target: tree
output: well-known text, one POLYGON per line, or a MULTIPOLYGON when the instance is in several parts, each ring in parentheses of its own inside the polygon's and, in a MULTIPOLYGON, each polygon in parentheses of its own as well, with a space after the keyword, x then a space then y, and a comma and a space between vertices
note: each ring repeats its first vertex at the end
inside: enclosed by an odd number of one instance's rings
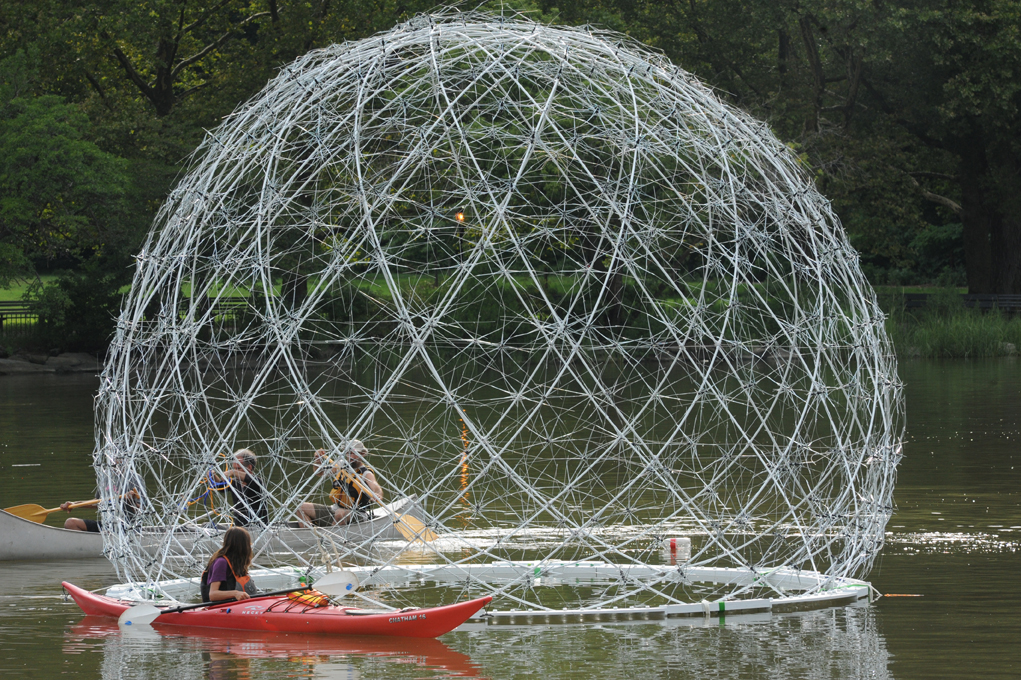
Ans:
POLYGON ((900 58, 883 63, 870 64, 864 80, 871 102, 924 147, 945 159, 942 167, 920 167, 911 173, 913 183, 926 199, 953 213, 962 222, 969 291, 976 293, 1021 293, 1021 121, 1018 110, 1021 105, 1021 43, 1018 39, 1018 27, 1021 23, 1021 4, 1015 0, 943 0, 939 2, 904 3, 890 13, 883 35, 900 58), (951 197, 938 192, 942 185, 952 191, 951 197))
POLYGON ((59 259, 82 260, 101 252, 123 248, 128 237, 126 197, 129 191, 127 164, 85 139, 86 119, 75 107, 52 95, 32 96, 31 89, 32 69, 25 51, 0 62, 0 227, 0 255, 0 286, 8 287, 13 279, 34 276, 36 262, 59 259))
POLYGON ((49 15, 56 20, 48 33, 60 33, 77 62, 82 77, 100 97, 107 98, 112 69, 137 92, 160 118, 170 115, 182 102, 205 90, 216 101, 218 89, 232 94, 227 111, 262 86, 275 70, 314 47, 364 36, 393 24, 410 6, 385 0, 379 2, 323 0, 291 2, 284 0, 147 0, 141 3, 122 0, 96 0, 70 8, 58 0, 39 0, 50 5, 49 15))
POLYGON ((41 319, 35 335, 35 342, 47 348, 58 347, 66 351, 81 351, 101 353, 105 350, 113 331, 121 300, 120 290, 130 279, 130 269, 119 262, 100 257, 88 260, 75 270, 61 271, 54 281, 32 286, 29 294, 35 310, 41 319))
POLYGON ((228 42, 241 38, 253 38, 260 22, 279 20, 277 1, 249 2, 233 0, 213 0, 206 2, 190 2, 178 0, 150 0, 144 3, 100 3, 80 15, 83 26, 94 25, 98 42, 93 49, 112 59, 160 117, 168 115, 181 100, 216 81, 223 69, 224 49, 228 42))
POLYGON ((611 0, 607 3, 584 3, 585 8, 603 7, 604 16, 619 17, 619 25, 720 89, 722 95, 768 120, 779 135, 804 154, 824 192, 832 197, 852 239, 867 260, 884 261, 888 267, 914 267, 919 254, 910 248, 919 232, 962 222, 968 285, 972 292, 1021 293, 1021 155, 1017 108, 1021 100, 1021 42, 1017 38, 1021 4, 1016 0, 902 0, 880 3, 847 0, 783 0, 773 3, 747 3, 736 0, 645 0, 611 0))

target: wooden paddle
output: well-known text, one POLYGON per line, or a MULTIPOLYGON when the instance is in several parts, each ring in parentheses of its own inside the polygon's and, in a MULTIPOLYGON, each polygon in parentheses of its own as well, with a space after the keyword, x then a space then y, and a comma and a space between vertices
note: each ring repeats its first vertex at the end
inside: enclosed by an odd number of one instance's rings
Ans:
MULTIPOLYGON (((45 509, 42 506, 34 504, 26 504, 3 509, 4 511, 15 516, 38 523, 43 523, 49 514, 61 510, 61 508, 45 509)), ((87 507, 94 507, 100 503, 102 499, 91 499, 93 500, 70 504, 69 510, 87 507)))
POLYGON ((358 588, 358 581, 354 574, 348 572, 340 571, 327 574, 311 585, 307 585, 260 594, 246 600, 207 602, 164 609, 159 608, 151 604, 145 603, 131 607, 123 612, 118 619, 118 626, 137 626, 150 624, 163 614, 180 612, 217 605, 238 604, 247 603, 253 600, 284 595, 294 592, 302 592, 313 588, 331 597, 342 597, 358 588))
MULTIPOLYGON (((405 539, 411 542, 418 540, 430 542, 435 540, 439 537, 419 519, 410 515, 398 515, 380 502, 381 507, 393 517, 395 526, 405 539)), ((353 485, 359 493, 371 497, 375 496, 362 485, 358 477, 346 470, 340 469, 340 476, 353 485)))

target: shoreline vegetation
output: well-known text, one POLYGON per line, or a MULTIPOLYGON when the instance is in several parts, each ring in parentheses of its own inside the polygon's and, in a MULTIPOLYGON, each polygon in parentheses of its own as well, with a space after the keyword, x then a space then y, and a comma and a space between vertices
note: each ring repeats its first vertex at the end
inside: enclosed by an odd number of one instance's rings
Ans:
MULTIPOLYGON (((899 359, 924 358, 980 358, 1016 356, 1021 346, 1021 314, 1009 314, 997 309, 987 310, 966 307, 961 295, 962 289, 952 288, 876 286, 875 290, 880 307, 887 316, 886 327, 899 359), (926 292, 929 296, 925 307, 908 309, 907 294, 926 292)), ((89 363, 82 354, 74 355, 74 369, 67 365, 68 361, 53 361, 62 351, 51 349, 39 356, 41 347, 34 347, 32 335, 16 338, 0 336, 0 374, 47 372, 62 372, 88 370, 89 363), (13 370, 17 365, 26 370, 13 370), (46 366, 47 362, 60 365, 46 366)), ((13 300, 13 290, 1 290, 0 299, 13 300)), ((234 291, 239 300, 247 298, 246 291, 234 291)), ((663 300, 664 304, 673 304, 672 300, 663 300)), ((378 296, 380 291, 368 291, 378 296)), ((183 290, 187 297, 191 290, 183 290)))
MULTIPOLYGON (((116 12, 99 3, 6 3, 0 40, 0 186, 3 190, 0 286, 26 279, 35 284, 29 297, 50 326, 32 350, 103 352, 132 263, 168 194, 198 158, 192 155, 224 120, 256 96, 291 63, 315 50, 366 39, 408 21, 476 20, 478 13, 532 19, 537 25, 596 26, 649 46, 762 125, 789 149, 831 204, 870 282, 892 288, 909 284, 967 285, 977 293, 1012 294, 1021 251, 1014 247, 1021 211, 1020 79, 1001 75, 1021 71, 1021 43, 1016 34, 1021 1, 905 3, 743 3, 708 0, 692 3, 482 1, 456 20, 454 10, 435 10, 435 3, 286 3, 268 2, 118 3, 116 12)), ((1021 321, 999 312, 910 310, 883 295, 889 330, 901 358, 1004 356, 1021 349, 1021 321)), ((552 207, 563 188, 538 183, 521 197, 552 207)), ((21 341, 0 334, 0 355, 22 350, 21 341)), ((721 130, 705 130, 706 144, 728 146, 721 130)), ((323 176, 322 191, 345 191, 344 181, 323 176)), ((0 289, 0 302, 22 300, 22 292, 0 289)), ((658 154, 644 141, 619 147, 658 154)), ((529 51, 527 59, 561 59, 555 55, 529 51)), ((700 196, 697 182, 682 191, 700 196)), ((737 188, 754 192, 757 180, 737 188)), ((511 108, 529 110, 524 98, 511 108)), ((373 110, 384 100, 361 103, 373 110)))
POLYGON ((877 287, 876 292, 880 306, 887 315, 886 327, 899 359, 918 358, 978 358, 1016 356, 1021 345, 1021 315, 1011 315, 996 309, 986 311, 965 307, 959 290, 954 288, 905 289, 877 287), (924 309, 906 310, 905 296, 909 292, 929 292, 930 296, 924 309))

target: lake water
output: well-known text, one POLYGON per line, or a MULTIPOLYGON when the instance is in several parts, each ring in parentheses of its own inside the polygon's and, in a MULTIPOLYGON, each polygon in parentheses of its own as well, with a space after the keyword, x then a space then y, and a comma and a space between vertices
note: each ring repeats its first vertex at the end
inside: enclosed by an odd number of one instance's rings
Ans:
MULTIPOLYGON (((456 677, 771 678, 1021 678, 1021 593, 1016 580, 1021 562, 1021 361, 1003 359, 986 361, 906 361, 900 369, 907 386, 908 434, 896 492, 897 510, 888 528, 887 544, 869 579, 881 593, 921 597, 886 597, 873 604, 794 614, 614 624, 503 626, 468 625, 437 640, 340 639, 160 630, 126 637, 107 621, 83 617, 75 605, 63 599, 59 581, 68 579, 93 590, 117 582, 111 567, 103 559, 35 564, 0 562, 0 675, 4 678, 437 678, 456 677)), ((92 398, 98 383, 92 376, 0 377, 0 504, 4 507, 30 502, 53 508, 62 501, 91 498, 92 398)), ((66 515, 54 513, 48 523, 60 525, 66 515)))

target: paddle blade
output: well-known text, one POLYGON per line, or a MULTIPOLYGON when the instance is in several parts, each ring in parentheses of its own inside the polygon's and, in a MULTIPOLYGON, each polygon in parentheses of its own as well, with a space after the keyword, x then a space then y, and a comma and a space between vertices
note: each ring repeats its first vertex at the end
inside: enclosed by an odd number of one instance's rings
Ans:
POLYGON ((349 572, 340 571, 328 573, 318 580, 314 582, 313 587, 317 590, 327 595, 334 597, 342 597, 352 592, 358 588, 359 584, 355 575, 349 572))
MULTIPOLYGON (((26 504, 3 509, 4 511, 24 519, 38 523, 44 523, 48 515, 62 509, 59 507, 50 509, 46 509, 39 505, 33 504, 26 504)), ((91 507, 99 504, 102 499, 95 499, 84 502, 71 504, 68 509, 75 509, 85 507, 91 507)))
POLYGON ((130 608, 121 613, 118 619, 118 626, 122 627, 129 626, 141 626, 148 625, 157 619, 162 612, 156 607, 150 604, 143 603, 130 608))
POLYGON ((33 504, 26 504, 3 509, 8 513, 24 519, 38 523, 44 522, 49 513, 59 509, 48 510, 39 505, 33 504))
POLYGON ((435 540, 439 537, 419 519, 411 515, 402 515, 397 518, 395 522, 397 528, 407 541, 419 541, 430 542, 435 540))

